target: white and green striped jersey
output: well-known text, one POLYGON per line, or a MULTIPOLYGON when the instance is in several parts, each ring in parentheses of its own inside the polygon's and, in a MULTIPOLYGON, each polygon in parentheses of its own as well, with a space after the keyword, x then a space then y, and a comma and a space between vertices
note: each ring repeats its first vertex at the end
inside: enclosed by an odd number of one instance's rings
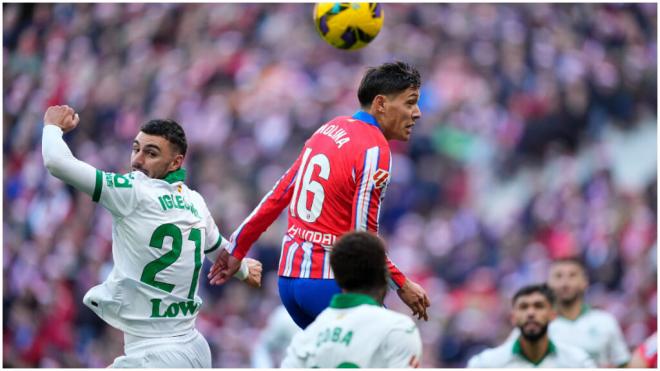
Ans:
POLYGON ((174 336, 185 333, 194 328, 194 322, 202 302, 197 293, 203 259, 206 253, 216 255, 226 242, 220 234, 202 197, 183 183, 185 171, 181 169, 171 173, 164 179, 153 179, 138 171, 123 175, 98 170, 85 163, 75 159, 62 139, 62 131, 54 125, 45 125, 43 133, 42 152, 46 166, 53 175, 87 193, 112 214, 112 252, 114 267, 105 282, 89 290, 83 299, 84 303, 109 324, 129 334, 142 337, 174 336))
POLYGON ((507 342, 500 346, 495 348, 488 349, 474 356, 468 361, 467 368, 596 368, 595 364, 584 351, 576 347, 550 341, 547 351, 543 358, 538 362, 533 362, 526 357, 522 351, 519 339, 516 339, 513 343, 507 342))
POLYGON ((627 346, 618 322, 613 315, 602 310, 591 308, 585 305, 580 314, 574 321, 561 316, 552 321, 549 327, 549 334, 553 340, 579 347, 587 352, 599 367, 613 367, 622 366, 631 360, 631 354, 627 346))
POLYGON ((421 360, 422 348, 420 334, 414 322, 408 316, 380 307, 372 297, 360 294, 339 294, 334 296, 329 306, 304 331, 297 334, 288 349, 286 357, 282 363, 283 368, 404 368, 418 366, 421 360))

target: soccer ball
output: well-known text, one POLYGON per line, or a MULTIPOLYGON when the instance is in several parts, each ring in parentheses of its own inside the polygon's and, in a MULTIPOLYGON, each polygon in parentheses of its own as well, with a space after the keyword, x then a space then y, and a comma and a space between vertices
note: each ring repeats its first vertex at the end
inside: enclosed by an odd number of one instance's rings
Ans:
POLYGON ((331 45, 339 49, 352 50, 360 49, 365 46, 377 36, 383 24, 384 13, 381 4, 377 3, 317 3, 314 8, 314 20, 316 28, 321 37, 331 45))

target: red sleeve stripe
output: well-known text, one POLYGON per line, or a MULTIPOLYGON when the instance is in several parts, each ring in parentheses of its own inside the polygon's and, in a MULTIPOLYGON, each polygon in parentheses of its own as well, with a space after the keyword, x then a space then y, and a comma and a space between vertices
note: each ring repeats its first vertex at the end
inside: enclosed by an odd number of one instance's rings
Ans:
POLYGON ((355 219, 355 230, 363 231, 367 229, 368 215, 372 192, 374 185, 372 178, 378 167, 379 154, 380 150, 379 147, 372 147, 367 150, 365 154, 365 159, 363 167, 362 176, 359 187, 358 199, 357 200, 354 221, 355 219))

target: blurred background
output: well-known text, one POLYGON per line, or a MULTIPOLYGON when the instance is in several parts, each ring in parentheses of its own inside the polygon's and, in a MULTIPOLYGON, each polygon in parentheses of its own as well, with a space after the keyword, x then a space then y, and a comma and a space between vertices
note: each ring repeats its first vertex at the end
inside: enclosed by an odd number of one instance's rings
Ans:
MULTIPOLYGON (((408 143, 392 142, 393 176, 381 214, 381 229, 393 260, 401 270, 425 287, 432 301, 429 322, 419 322, 424 344, 423 367, 464 367, 471 354, 502 342, 511 330, 508 318, 510 296, 520 286, 545 281, 549 262, 556 257, 578 254, 586 263, 591 281, 587 302, 616 316, 632 349, 657 329, 657 4, 384 4, 385 23, 378 37, 365 49, 355 52, 337 50, 324 43, 313 28, 311 4, 5 4, 3 9, 3 366, 7 367, 105 367, 123 352, 123 334, 106 325, 81 303, 84 292, 104 279, 111 267, 111 214, 46 172, 41 156, 42 117, 48 104, 69 104, 80 113, 81 126, 65 137, 76 157, 106 171, 128 172, 131 143, 141 124, 151 118, 173 118, 182 124, 188 136, 188 185, 202 193, 222 232, 227 238, 298 155, 305 139, 329 118, 357 111, 356 88, 366 67, 398 59, 417 65, 423 77, 420 106, 423 114, 408 143)), ((196 324, 212 347, 214 367, 249 367, 256 340, 279 302, 275 272, 286 221, 282 216, 250 251, 265 264, 264 287, 258 291, 238 282, 215 288, 200 280, 204 304, 196 324)), ((409 313, 393 292, 387 299, 388 308, 409 313)))

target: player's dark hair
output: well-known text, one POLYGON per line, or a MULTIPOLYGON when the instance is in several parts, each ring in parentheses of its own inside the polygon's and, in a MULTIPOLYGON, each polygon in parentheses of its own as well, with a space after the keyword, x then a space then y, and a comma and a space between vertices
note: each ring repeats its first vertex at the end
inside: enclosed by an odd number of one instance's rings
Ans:
POLYGON ((367 291, 386 287, 387 283, 388 272, 386 266, 386 257, 384 244, 380 238, 367 232, 349 232, 336 241, 333 247, 330 258, 330 263, 334 273, 335 279, 339 287, 348 291, 367 291))
POLYGON ((544 282, 543 284, 538 284, 526 286, 519 289, 514 295, 512 299, 512 304, 515 305, 517 299, 523 296, 527 296, 537 292, 542 294, 548 301, 551 306, 553 306, 555 301, 555 296, 551 289, 544 282))
POLYGON ((369 107, 373 100, 378 95, 388 95, 400 93, 411 87, 418 89, 421 85, 421 80, 420 73, 412 66, 403 62, 398 61, 393 63, 385 63, 377 67, 372 67, 368 69, 361 82, 357 93, 360 104, 363 108, 369 107))
POLYGON ((555 259, 551 262, 551 265, 566 264, 566 263, 570 264, 574 264, 578 266, 582 271, 585 275, 587 275, 587 271, 586 267, 584 263, 579 257, 575 256, 570 256, 566 257, 563 257, 555 259))
POLYGON ((187 142, 184 130, 176 121, 169 119, 153 119, 142 125, 140 130, 146 134, 160 136, 168 140, 175 148, 179 153, 185 156, 187 149, 187 142))

